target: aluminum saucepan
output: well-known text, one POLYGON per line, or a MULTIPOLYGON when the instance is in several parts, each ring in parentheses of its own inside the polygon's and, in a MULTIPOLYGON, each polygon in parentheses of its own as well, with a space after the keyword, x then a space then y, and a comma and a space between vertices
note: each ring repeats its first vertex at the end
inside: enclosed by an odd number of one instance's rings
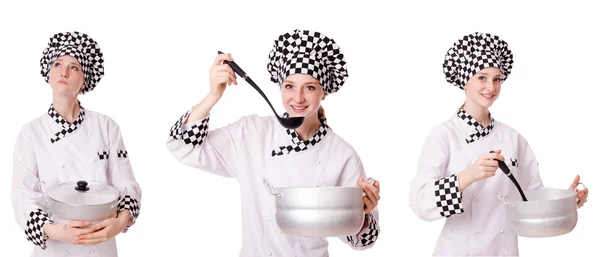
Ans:
POLYGON ((119 199, 123 198, 127 190, 126 187, 121 194, 115 187, 99 183, 83 181, 73 181, 55 185, 47 188, 45 183, 41 182, 41 190, 44 195, 47 205, 47 211, 53 220, 66 221, 78 220, 85 221, 97 221, 116 216, 119 199))
MULTIPOLYGON (((551 237, 563 235, 572 231, 576 226, 578 219, 578 215, 577 211, 578 207, 578 200, 577 193, 572 190, 545 188, 541 189, 526 191, 524 193, 528 201, 524 201, 518 192, 509 193, 506 197, 502 197, 497 191, 497 197, 505 203, 506 222, 509 229, 513 231, 516 235, 524 237, 551 237)), ((580 183, 585 189, 585 184, 580 183)))
MULTIPOLYGON (((275 196, 276 216, 277 225, 284 234, 296 236, 331 237, 337 237, 351 235, 358 233, 362 227, 365 214, 364 210, 363 189, 357 186, 353 187, 285 187, 273 188, 267 179, 263 178, 263 183, 269 193, 275 196)), ((375 181, 371 179, 372 183, 375 181)))

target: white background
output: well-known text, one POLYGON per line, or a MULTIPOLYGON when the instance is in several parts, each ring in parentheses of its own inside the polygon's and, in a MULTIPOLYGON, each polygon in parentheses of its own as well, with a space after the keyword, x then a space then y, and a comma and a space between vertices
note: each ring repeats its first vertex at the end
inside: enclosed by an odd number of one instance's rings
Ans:
MULTIPOLYGON (((54 33, 75 30, 87 33, 99 42, 105 55, 106 75, 94 91, 80 98, 85 108, 109 115, 120 124, 136 176, 143 189, 143 207, 137 223, 129 232, 118 236, 120 256, 237 256, 241 246, 241 219, 238 184, 235 180, 222 178, 181 165, 172 158, 165 145, 170 127, 183 112, 202 99, 208 91, 208 70, 218 50, 231 53, 238 63, 271 98, 279 111, 283 111, 277 86, 269 81, 266 64, 273 40, 280 34, 296 28, 318 30, 335 39, 346 55, 350 78, 339 92, 328 97, 324 103, 329 122, 335 131, 354 146, 362 158, 368 174, 380 180, 382 185, 380 208, 382 233, 374 248, 365 252, 354 251, 334 238, 330 246, 331 256, 430 256, 444 221, 426 222, 418 219, 408 206, 409 185, 415 174, 419 152, 426 137, 434 126, 450 118, 464 99, 464 92, 445 82, 441 68, 445 52, 460 36, 477 31, 494 33, 507 41, 515 56, 514 70, 504 85, 500 98, 491 109, 494 118, 515 128, 528 139, 540 164, 542 178, 546 186, 566 189, 577 173, 591 190, 588 204, 579 211, 579 222, 574 231, 561 237, 540 239, 520 238, 521 256, 590 256, 596 248, 599 210, 596 196, 600 190, 597 147, 600 143, 598 116, 600 41, 598 8, 571 2, 567 4, 523 4, 510 1, 394 4, 371 0, 354 2, 310 1, 233 2, 183 3, 165 0, 161 4, 97 1, 43 1, 38 4, 4 0, 0 6, 0 72, 2 123, 0 127, 3 141, 0 145, 0 243, 3 256, 28 256, 32 247, 15 221, 10 200, 13 149, 16 136, 25 123, 45 113, 51 101, 51 90, 39 74, 39 60, 48 40, 54 33)), ((225 95, 212 112, 211 128, 223 126, 249 114, 271 115, 271 111, 260 95, 240 79, 240 86, 228 88, 225 95)))

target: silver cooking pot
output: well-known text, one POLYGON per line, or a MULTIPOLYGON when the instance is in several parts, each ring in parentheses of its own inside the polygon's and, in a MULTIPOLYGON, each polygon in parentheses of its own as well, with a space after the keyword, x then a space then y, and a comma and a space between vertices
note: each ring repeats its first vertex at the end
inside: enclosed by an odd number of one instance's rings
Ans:
POLYGON ((46 189, 46 183, 41 182, 41 190, 44 195, 47 205, 47 211, 52 220, 57 221, 70 221, 74 220, 89 221, 99 221, 107 218, 116 217, 117 212, 118 202, 126 193, 126 187, 121 194, 115 187, 94 182, 80 181, 73 181, 55 185, 46 189))
POLYGON ((276 222, 282 233, 293 236, 336 237, 351 235, 358 233, 362 227, 365 215, 363 197, 363 189, 357 186, 353 187, 287 187, 273 188, 267 179, 263 178, 263 183, 269 193, 275 196, 276 215, 276 222))
MULTIPOLYGON (((526 237, 551 237, 563 235, 572 231, 576 226, 578 219, 578 215, 577 211, 578 207, 578 199, 576 191, 562 189, 544 188, 543 189, 524 191, 527 201, 523 201, 521 195, 517 192, 512 192, 503 198, 497 191, 497 197, 505 203, 506 222, 509 229, 513 231, 516 235, 526 237)), ((580 183, 585 189, 585 184, 580 183)))

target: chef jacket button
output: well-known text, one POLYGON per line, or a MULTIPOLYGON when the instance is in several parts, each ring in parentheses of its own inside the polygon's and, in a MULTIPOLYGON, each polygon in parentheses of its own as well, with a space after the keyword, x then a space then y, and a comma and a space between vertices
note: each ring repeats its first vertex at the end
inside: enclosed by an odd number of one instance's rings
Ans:
POLYGON ((504 233, 504 230, 502 229, 498 232, 503 233, 504 233))
POLYGON ((477 201, 478 199, 477 195, 476 197, 475 195, 474 200, 477 201))
POLYGON ((61 168, 64 168, 66 166, 63 164, 61 164, 61 168))
POLYGON ((270 217, 266 217, 267 222, 268 221, 271 221, 271 218, 270 217))
POLYGON ((319 164, 321 163, 318 159, 316 163, 319 164))
POLYGON ((68 256, 69 254, 69 252, 67 251, 65 251, 65 256, 68 256))
POLYGON ((475 229, 473 233, 475 234, 479 234, 479 230, 475 229))
POLYGON ((268 251, 267 254, 268 256, 272 256, 272 252, 270 251, 268 251))
POLYGON ((93 135, 90 133, 88 133, 88 137, 91 137, 93 135))
POLYGON ((94 250, 92 250, 94 249, 90 250, 90 254, 94 254, 94 250))

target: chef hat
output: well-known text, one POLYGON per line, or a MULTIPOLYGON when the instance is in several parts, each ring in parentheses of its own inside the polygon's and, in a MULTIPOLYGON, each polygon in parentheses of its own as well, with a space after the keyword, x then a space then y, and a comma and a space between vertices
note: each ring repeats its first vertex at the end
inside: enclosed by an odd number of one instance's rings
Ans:
POLYGON ((451 48, 447 52, 443 66, 446 80, 453 85, 463 89, 468 80, 478 72, 483 69, 490 67, 494 67, 499 68, 502 74, 502 82, 506 79, 511 72, 513 61, 513 55, 506 42, 497 36, 486 33, 476 32, 470 35, 466 35, 461 39, 457 40, 451 48))
POLYGON ((85 34, 76 31, 74 32, 59 33, 51 37, 48 45, 43 52, 43 55, 40 61, 41 73, 46 82, 50 82, 48 73, 51 68, 53 63, 58 57, 68 55, 76 58, 81 65, 84 73, 84 87, 82 91, 83 94, 93 90, 104 74, 104 65, 103 54, 96 41, 85 34))
POLYGON ((273 48, 269 55, 269 61, 267 68, 271 76, 271 81, 281 85, 286 77, 293 74, 305 74, 310 75, 316 79, 322 86, 326 94, 336 92, 342 87, 348 76, 345 59, 338 46, 334 40, 319 32, 295 29, 296 30, 280 35, 274 42, 273 48))

